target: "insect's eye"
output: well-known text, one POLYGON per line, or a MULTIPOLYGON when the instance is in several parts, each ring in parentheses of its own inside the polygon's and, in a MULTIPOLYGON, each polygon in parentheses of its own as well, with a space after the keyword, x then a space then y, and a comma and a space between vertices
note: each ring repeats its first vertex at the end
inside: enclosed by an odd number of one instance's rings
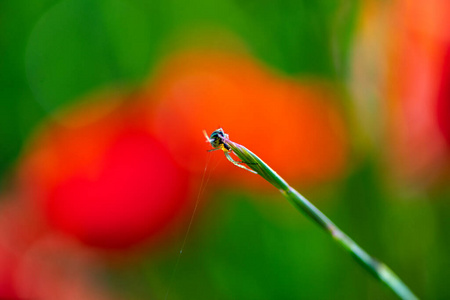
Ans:
POLYGON ((210 137, 210 139, 221 139, 223 138, 223 134, 221 133, 222 132, 216 131, 212 133, 210 137))

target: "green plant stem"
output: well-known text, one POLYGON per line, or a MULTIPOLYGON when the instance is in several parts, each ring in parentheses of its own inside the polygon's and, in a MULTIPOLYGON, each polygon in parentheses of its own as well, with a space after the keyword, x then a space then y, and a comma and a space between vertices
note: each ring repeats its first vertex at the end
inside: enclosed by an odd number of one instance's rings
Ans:
POLYGON ((385 284, 401 299, 418 299, 412 292, 390 268, 383 263, 375 259, 366 252, 348 236, 338 228, 335 224, 310 202, 293 188, 289 186, 287 182, 258 157, 249 150, 243 146, 233 142, 225 138, 224 143, 228 145, 237 156, 253 170, 277 188, 290 202, 295 207, 310 218, 323 229, 332 236, 335 241, 345 249, 367 270, 379 280, 385 284))

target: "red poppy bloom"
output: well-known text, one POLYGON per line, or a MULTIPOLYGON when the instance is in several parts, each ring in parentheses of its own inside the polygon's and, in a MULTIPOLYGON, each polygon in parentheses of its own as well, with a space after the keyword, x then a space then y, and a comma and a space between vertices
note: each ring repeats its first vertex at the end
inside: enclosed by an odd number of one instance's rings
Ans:
MULTIPOLYGON (((241 143, 253 151, 288 180, 293 179, 303 182, 317 182, 333 178, 342 173, 347 161, 348 139, 342 115, 336 104, 336 97, 327 85, 311 82, 300 82, 277 75, 247 55, 209 50, 193 50, 179 53, 169 57, 155 74, 148 89, 147 98, 154 100, 156 104, 151 106, 153 116, 150 120, 155 131, 177 160, 192 170, 201 170, 204 164, 205 150, 211 148, 205 142, 202 132, 205 128, 209 134, 220 126, 229 134, 232 140, 241 143)), ((221 164, 221 181, 228 175, 234 182, 263 182, 260 178, 247 174, 229 164, 221 164)))
MULTIPOLYGON (((145 128, 146 116, 139 107, 121 106, 105 113, 98 104, 84 106, 77 110, 70 111, 63 116, 65 125, 49 122, 36 136, 20 166, 23 188, 29 189, 29 197, 38 202, 50 226, 71 235, 90 245, 107 248, 120 248, 132 246, 160 233, 172 224, 188 200, 188 183, 189 177, 186 171, 177 164, 163 145, 145 128), (83 120, 83 116, 89 116, 89 120, 83 120)), ((118 96, 106 95, 102 99, 114 98, 118 96)))

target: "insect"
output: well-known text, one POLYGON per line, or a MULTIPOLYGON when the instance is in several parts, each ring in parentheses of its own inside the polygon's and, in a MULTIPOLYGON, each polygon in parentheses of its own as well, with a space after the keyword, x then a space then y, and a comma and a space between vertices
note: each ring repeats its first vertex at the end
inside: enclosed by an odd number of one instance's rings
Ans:
POLYGON ((231 152, 232 154, 232 150, 229 145, 225 141, 229 139, 229 135, 224 132, 222 128, 220 128, 216 130, 208 137, 206 131, 203 131, 204 134, 206 138, 206 142, 210 143, 211 145, 214 149, 208 150, 208 152, 219 150, 223 150, 225 155, 230 162, 237 166, 255 174, 259 174, 258 173, 242 165, 246 162, 239 161, 235 161, 230 155, 231 152))

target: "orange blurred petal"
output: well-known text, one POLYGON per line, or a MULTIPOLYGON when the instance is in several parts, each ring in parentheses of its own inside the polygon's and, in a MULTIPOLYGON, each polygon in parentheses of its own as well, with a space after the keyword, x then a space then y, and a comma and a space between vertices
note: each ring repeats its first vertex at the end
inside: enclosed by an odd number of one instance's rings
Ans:
MULTIPOLYGON (((202 135, 202 130, 206 129, 210 133, 219 127, 223 127, 232 140, 243 144, 257 154, 283 176, 305 182, 317 182, 333 178, 341 173, 346 163, 348 147, 348 140, 342 115, 335 103, 337 99, 325 85, 302 83, 279 76, 246 55, 207 50, 192 50, 179 53, 169 57, 156 74, 154 83, 148 89, 147 96, 157 104, 150 106, 154 114, 152 125, 160 139, 166 144, 180 163, 187 165, 190 169, 199 171, 203 169, 205 150, 209 148, 202 135)), ((226 164, 222 164, 222 176, 248 180, 249 175, 226 164)))

